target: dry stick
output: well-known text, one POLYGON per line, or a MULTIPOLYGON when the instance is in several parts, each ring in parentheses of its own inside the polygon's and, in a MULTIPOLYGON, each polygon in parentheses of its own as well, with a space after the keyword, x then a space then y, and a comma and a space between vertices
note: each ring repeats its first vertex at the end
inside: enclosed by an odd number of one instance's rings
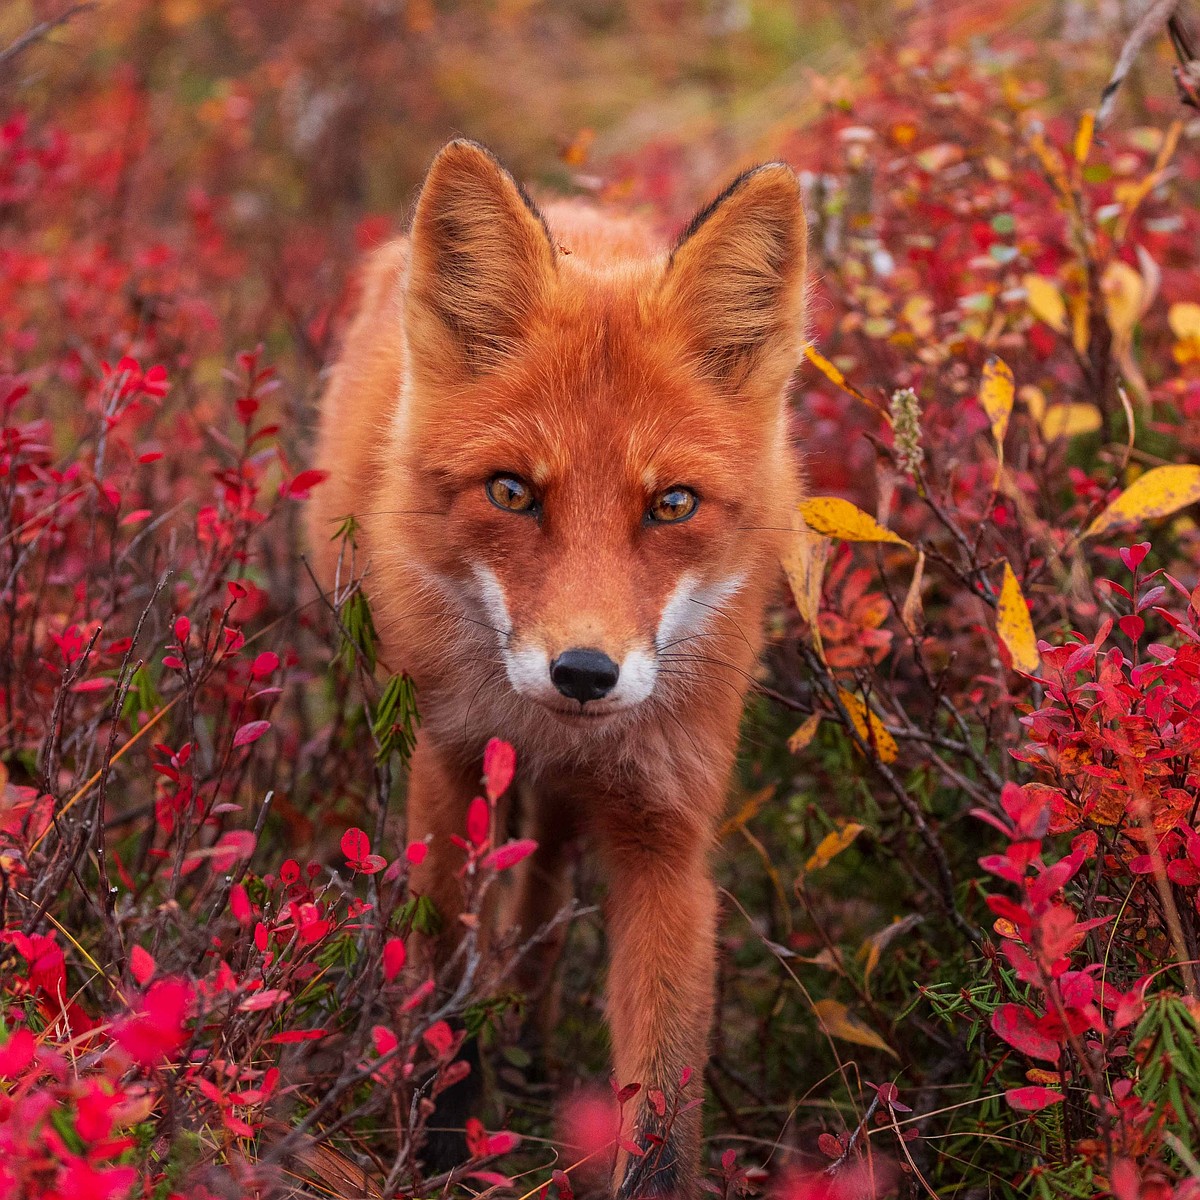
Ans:
POLYGON ((954 895, 954 879, 943 847, 926 820, 919 806, 890 768, 878 758, 871 744, 860 735, 814 652, 801 642, 799 648, 817 682, 846 731, 860 751, 878 773, 908 815, 922 840, 933 857, 940 884, 940 898, 946 914, 955 926, 975 945, 982 944, 982 934, 966 920, 958 910, 954 895))
POLYGON ((1110 78, 1101 95, 1101 102, 1097 111, 1095 125, 1097 129, 1104 124, 1111 112, 1116 94, 1141 50, 1155 35, 1161 32, 1174 17, 1180 0, 1152 0, 1129 35, 1123 46, 1110 78))
POLYGON ((0 68, 6 64, 43 37, 81 12, 90 10, 96 5, 90 0, 75 4, 56 17, 46 20, 32 27, 20 36, 0 53, 0 68))

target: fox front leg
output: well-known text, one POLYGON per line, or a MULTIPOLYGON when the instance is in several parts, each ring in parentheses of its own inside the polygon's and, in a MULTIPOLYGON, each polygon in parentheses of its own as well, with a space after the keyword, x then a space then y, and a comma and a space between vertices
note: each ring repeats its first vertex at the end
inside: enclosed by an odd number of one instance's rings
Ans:
POLYGON ((620 1200, 662 1196, 688 1200, 696 1195, 701 1133, 701 1105, 688 1103, 701 1095, 714 1004, 716 897, 707 862, 711 838, 707 828, 688 826, 678 813, 658 820, 641 813, 603 832, 603 850, 610 887, 608 928, 610 941, 609 1006, 616 1075, 619 1084, 640 1083, 634 1129, 621 1132, 643 1150, 642 1155, 620 1154, 614 1186, 620 1200))

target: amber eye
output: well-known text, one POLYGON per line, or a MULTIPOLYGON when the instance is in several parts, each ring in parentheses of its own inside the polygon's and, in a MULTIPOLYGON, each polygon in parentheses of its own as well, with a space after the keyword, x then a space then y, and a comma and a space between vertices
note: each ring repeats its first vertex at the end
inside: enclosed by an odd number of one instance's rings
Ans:
POLYGON ((688 519, 693 515, 699 504, 699 497, 687 487, 674 486, 663 491, 654 497, 647 512, 647 521, 654 523, 677 523, 688 519))
POLYGON ((518 477, 507 475, 496 475, 487 482, 486 489, 488 497, 495 506, 504 510, 517 513, 527 513, 535 510, 536 502, 532 488, 518 477))

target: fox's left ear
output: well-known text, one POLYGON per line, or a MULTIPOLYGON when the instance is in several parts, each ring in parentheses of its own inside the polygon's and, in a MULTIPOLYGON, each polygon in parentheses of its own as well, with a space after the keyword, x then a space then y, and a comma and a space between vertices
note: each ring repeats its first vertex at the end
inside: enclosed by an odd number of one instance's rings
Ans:
POLYGON ((693 219, 674 247, 663 281, 663 299, 669 319, 677 325, 707 374, 724 391, 779 395, 798 363, 802 344, 806 288, 806 224, 799 182, 790 167, 776 162, 747 172, 693 219))

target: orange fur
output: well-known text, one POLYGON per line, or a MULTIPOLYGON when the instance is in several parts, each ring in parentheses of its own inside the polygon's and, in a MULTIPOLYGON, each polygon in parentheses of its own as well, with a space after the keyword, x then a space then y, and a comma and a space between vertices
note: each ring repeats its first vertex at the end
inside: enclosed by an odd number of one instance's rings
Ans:
MULTIPOLYGON (((415 884, 451 912, 460 899, 449 835, 461 831, 487 737, 500 736, 516 746, 520 788, 541 845, 517 884, 515 921, 532 932, 567 894, 564 848, 578 832, 597 844, 609 878, 610 1016, 618 1081, 673 1091, 685 1066, 702 1075, 712 1014, 716 900, 707 862, 734 755, 742 701, 758 653, 763 610, 800 488, 786 434, 785 391, 802 346, 806 234, 798 186, 789 168, 774 164, 742 176, 668 252, 641 226, 568 202, 538 212, 484 149, 457 141, 440 152, 421 191, 410 236, 381 248, 367 265, 361 305, 322 405, 317 461, 332 476, 309 504, 310 541, 320 576, 330 583, 338 563, 331 533, 352 512, 359 523, 357 554, 389 667, 412 674, 424 720, 409 782, 410 837, 434 836, 415 884), (622 667, 614 696, 580 705, 557 694, 543 667, 574 646, 594 648, 622 667), (540 498, 540 516, 501 510, 489 501, 484 487, 497 472, 526 479, 540 498), (694 516, 678 524, 648 525, 644 518, 654 495, 679 484, 700 495, 694 516)), ((696 1109, 677 1120, 667 1146, 620 1166, 622 1194, 695 1194, 700 1125, 696 1109)), ((637 1137, 654 1133, 656 1117, 648 1105, 639 1112, 637 1137)))

